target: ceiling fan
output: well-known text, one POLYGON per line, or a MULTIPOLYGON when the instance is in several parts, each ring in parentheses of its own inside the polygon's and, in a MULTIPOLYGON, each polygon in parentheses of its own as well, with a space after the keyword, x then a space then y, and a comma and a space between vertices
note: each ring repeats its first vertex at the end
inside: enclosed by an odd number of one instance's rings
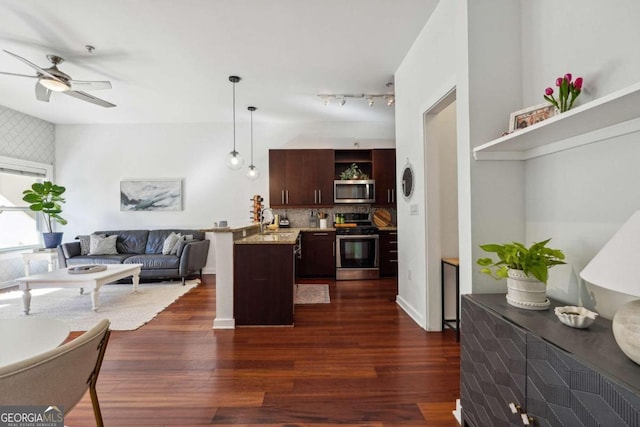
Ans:
POLYGON ((111 89, 111 83, 108 81, 86 81, 74 80, 67 74, 59 70, 57 66, 64 62, 64 58, 53 54, 47 55, 47 58, 53 65, 47 68, 41 68, 28 60, 6 50, 3 51, 23 62, 36 70, 36 76, 4 72, 0 72, 0 74, 38 79, 37 80, 35 90, 37 100, 48 102, 52 92, 58 92, 107 108, 115 107, 116 105, 87 93, 83 90, 92 90, 111 89))

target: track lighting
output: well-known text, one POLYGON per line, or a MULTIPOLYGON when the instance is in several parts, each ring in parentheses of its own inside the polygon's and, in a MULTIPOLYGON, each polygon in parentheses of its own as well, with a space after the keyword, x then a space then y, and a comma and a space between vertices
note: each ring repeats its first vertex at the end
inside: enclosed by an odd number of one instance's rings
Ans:
MULTIPOLYGON (((344 106, 347 98, 356 98, 367 99, 368 105, 372 107, 377 99, 381 99, 385 100, 388 106, 394 106, 395 102, 395 96, 393 93, 379 94, 370 94, 362 93, 360 94, 318 94, 317 96, 321 98, 325 106, 328 106, 332 101, 336 101, 339 105, 344 106)), ((392 88, 393 84, 390 82, 386 84, 387 88, 392 88)))
POLYGON ((235 106, 235 84, 241 80, 239 76, 229 76, 229 80, 233 85, 233 150, 227 154, 225 159, 225 163, 228 168, 232 170, 237 170, 241 169, 244 163, 244 159, 240 155, 240 153, 236 151, 236 129, 235 106))

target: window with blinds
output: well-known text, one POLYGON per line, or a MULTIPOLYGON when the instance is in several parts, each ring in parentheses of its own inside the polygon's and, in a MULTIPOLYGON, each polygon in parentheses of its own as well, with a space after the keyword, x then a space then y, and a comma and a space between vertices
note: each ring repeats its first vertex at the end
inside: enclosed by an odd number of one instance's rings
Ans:
POLYGON ((23 191, 31 187, 33 183, 47 179, 47 165, 43 168, 34 167, 33 162, 15 161, 9 162, 5 159, 0 159, 0 251, 4 251, 36 246, 40 245, 41 241, 39 228, 40 224, 40 215, 30 210, 28 204, 22 200, 23 191))

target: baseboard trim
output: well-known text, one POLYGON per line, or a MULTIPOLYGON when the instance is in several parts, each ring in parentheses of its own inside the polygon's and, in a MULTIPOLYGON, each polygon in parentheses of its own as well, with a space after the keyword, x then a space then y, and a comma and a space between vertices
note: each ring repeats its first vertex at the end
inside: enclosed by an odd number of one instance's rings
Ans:
POLYGON ((215 318, 213 324, 213 329, 235 329, 235 319, 223 319, 215 318))
POLYGON ((415 322, 421 327, 426 330, 425 321, 424 323, 424 318, 418 311, 414 309, 412 305, 410 304, 404 299, 400 295, 396 295, 396 302, 415 322))

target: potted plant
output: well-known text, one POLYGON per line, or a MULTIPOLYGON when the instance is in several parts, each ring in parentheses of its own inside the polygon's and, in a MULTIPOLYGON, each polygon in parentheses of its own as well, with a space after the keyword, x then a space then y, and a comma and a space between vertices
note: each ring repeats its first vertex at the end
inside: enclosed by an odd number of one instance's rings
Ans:
POLYGON ((497 279, 507 278, 507 301, 512 305, 522 308, 540 310, 548 308, 549 302, 546 296, 546 286, 548 278, 548 269, 556 265, 564 264, 565 255, 561 250, 550 248, 546 246, 551 239, 540 242, 536 242, 528 248, 521 243, 515 242, 504 244, 487 244, 479 246, 486 252, 494 253, 499 258, 495 261, 491 258, 480 258, 476 262, 483 267, 480 271, 497 279))
POLYGON ((340 180, 368 180, 368 175, 361 170, 356 163, 351 163, 353 164, 340 174, 340 180))
POLYGON ((66 225, 68 221, 60 216, 62 212, 61 204, 66 201, 61 195, 66 191, 66 187, 55 185, 50 181, 46 181, 41 183, 34 183, 30 189, 23 191, 23 200, 30 204, 30 210, 37 212, 41 212, 44 218, 44 222, 48 231, 42 233, 44 242, 46 248, 55 248, 61 243, 63 232, 53 232, 53 222, 57 222, 62 225, 66 225))

